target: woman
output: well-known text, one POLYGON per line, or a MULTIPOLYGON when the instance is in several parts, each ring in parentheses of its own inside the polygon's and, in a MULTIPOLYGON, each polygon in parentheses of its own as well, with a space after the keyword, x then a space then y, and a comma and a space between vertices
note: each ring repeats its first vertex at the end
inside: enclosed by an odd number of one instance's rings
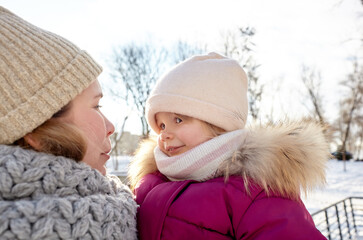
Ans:
POLYGON ((136 239, 136 204, 130 191, 118 178, 106 175, 105 163, 108 159, 111 146, 109 137, 114 131, 114 126, 100 111, 99 101, 102 97, 102 91, 97 78, 102 69, 87 53, 65 39, 52 33, 43 30, 25 21, 4 8, 0 6, 0 180, 0 239, 136 239))

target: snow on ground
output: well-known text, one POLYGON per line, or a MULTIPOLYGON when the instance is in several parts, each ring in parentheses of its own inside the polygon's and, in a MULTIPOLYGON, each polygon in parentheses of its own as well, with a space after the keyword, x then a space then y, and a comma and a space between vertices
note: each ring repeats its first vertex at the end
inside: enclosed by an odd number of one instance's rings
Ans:
POLYGON ((111 157, 106 163, 106 168, 108 173, 111 174, 118 176, 123 176, 123 177, 127 175, 127 172, 128 166, 132 158, 132 156, 122 156, 114 157, 116 156, 111 156, 111 157))
POLYGON ((327 184, 324 188, 316 190, 312 192, 306 197, 302 196, 302 199, 310 213, 313 213, 319 210, 346 198, 352 196, 358 197, 359 196, 363 196, 363 162, 346 161, 346 171, 344 171, 344 162, 336 160, 330 160, 327 165, 327 184))
MULTIPOLYGON (((363 162, 358 162, 346 161, 346 171, 344 171, 344 161, 330 160, 327 165, 327 184, 324 188, 315 190, 306 196, 308 197, 302 196, 302 199, 310 213, 313 213, 332 204, 351 196, 363 196, 363 162)), ((121 176, 125 176, 127 171, 127 166, 132 157, 126 156, 118 157, 118 170, 115 170, 115 159, 113 158, 108 161, 106 165, 109 173, 121 176)))

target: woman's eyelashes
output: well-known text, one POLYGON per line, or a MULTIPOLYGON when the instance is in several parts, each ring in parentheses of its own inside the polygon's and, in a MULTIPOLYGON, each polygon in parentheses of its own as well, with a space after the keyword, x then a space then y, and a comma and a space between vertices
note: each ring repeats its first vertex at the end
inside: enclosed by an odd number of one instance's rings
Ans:
POLYGON ((101 106, 100 103, 96 103, 94 106, 95 109, 99 109, 102 108, 102 104, 101 106))

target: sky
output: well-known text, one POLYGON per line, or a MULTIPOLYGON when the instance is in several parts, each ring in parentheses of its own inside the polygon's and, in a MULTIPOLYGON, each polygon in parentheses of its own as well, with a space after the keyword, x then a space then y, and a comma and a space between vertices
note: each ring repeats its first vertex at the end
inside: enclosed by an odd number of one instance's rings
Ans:
MULTIPOLYGON (((206 43, 209 51, 219 51, 221 33, 249 25, 257 30, 253 40, 256 45, 254 58, 261 65, 258 70, 261 81, 266 83, 262 106, 266 115, 274 108, 274 114, 281 115, 287 114, 296 117, 307 114, 307 110, 302 105, 308 100, 302 97, 303 88, 300 78, 302 63, 320 70, 323 80, 322 93, 326 109, 326 116, 331 119, 336 116, 338 99, 341 95, 341 87, 338 83, 352 71, 352 61, 356 58, 362 62, 361 38, 363 30, 363 7, 359 0, 307 0, 303 1, 281 0, 270 1, 266 0, 186 0, 182 1, 166 0, 136 0, 130 1, 115 0, 0 0, 1 5, 35 25, 63 36, 91 54, 105 68, 99 79, 102 85, 109 84, 110 74, 108 59, 112 53, 112 49, 123 44, 153 40, 163 44, 181 40, 206 43)), ((130 107, 123 105, 115 105, 106 93, 103 102, 103 111, 116 125, 126 114, 130 114, 130 107)), ((126 125, 126 130, 140 134, 137 118, 133 115, 126 125)))

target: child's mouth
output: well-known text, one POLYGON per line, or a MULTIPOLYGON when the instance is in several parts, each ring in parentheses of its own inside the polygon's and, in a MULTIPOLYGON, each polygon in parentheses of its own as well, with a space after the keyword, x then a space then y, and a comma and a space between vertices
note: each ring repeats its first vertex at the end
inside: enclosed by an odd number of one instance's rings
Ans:
POLYGON ((169 147, 167 148, 167 152, 170 154, 175 154, 179 151, 182 146, 177 146, 179 147, 169 147))

